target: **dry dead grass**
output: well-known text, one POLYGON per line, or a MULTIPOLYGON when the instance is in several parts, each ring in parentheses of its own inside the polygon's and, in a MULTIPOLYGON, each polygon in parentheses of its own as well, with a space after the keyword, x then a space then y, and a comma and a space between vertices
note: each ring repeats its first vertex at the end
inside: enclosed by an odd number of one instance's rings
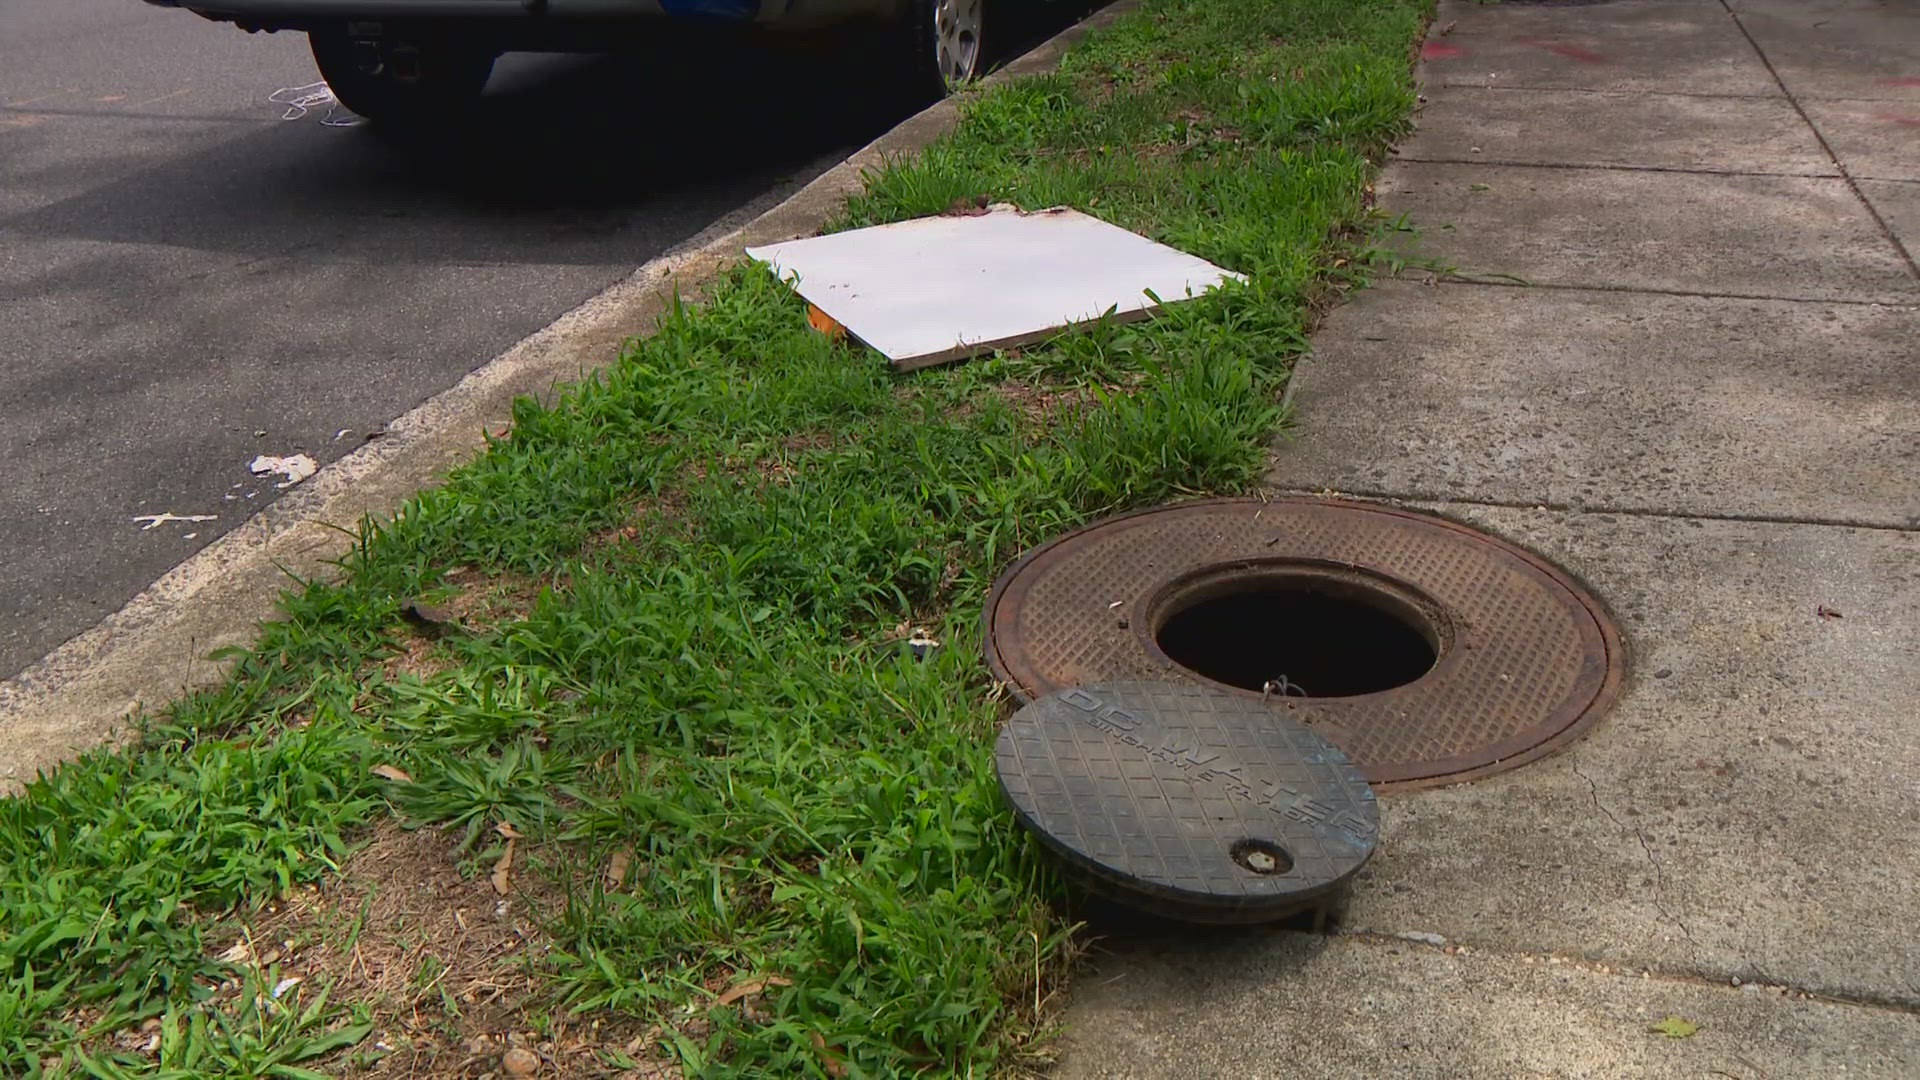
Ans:
POLYGON ((333 1003, 364 1005, 376 1026, 361 1046, 309 1066, 342 1077, 501 1077, 517 1075, 635 1079, 679 1077, 677 1066, 649 1055, 652 1040, 642 1025, 607 1019, 577 1022, 557 1017, 538 1025, 530 1017, 544 1013, 533 968, 546 949, 541 920, 562 902, 556 889, 538 874, 524 873, 525 859, 516 860, 506 896, 498 893, 488 874, 463 874, 450 839, 430 829, 410 832, 384 822, 333 878, 321 887, 297 891, 235 927, 228 944, 244 963, 330 989, 333 1003), (515 1048, 530 1051, 540 1062, 534 1073, 510 1073, 502 1061, 515 1048), (614 1064, 615 1053, 639 1063, 637 1070, 614 1064))
POLYGON ((485 631, 501 624, 526 618, 550 582, 526 575, 502 574, 478 580, 479 572, 466 567, 456 567, 445 576, 449 583, 463 586, 461 591, 441 604, 452 620, 468 630, 485 631))

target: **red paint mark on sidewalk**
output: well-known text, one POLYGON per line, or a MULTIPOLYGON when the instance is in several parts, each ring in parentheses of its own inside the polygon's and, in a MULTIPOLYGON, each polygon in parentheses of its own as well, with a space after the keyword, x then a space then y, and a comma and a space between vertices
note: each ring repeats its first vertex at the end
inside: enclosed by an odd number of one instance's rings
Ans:
POLYGON ((1920 76, 1904 76, 1888 78, 1881 80, 1882 85, 1897 87, 1920 87, 1920 76))
POLYGON ((1467 50, 1457 46, 1441 42, 1428 42, 1423 45, 1422 56, 1427 59, 1452 59, 1467 56, 1467 50))
POLYGON ((1522 38, 1519 43, 1543 49, 1569 59, 1591 64, 1607 64, 1612 62, 1606 56, 1583 47, 1567 43, 1533 38, 1522 38))
POLYGON ((1879 113, 1876 118, 1887 122, 1903 126, 1920 128, 1920 116, 1908 115, 1893 113, 1879 113))

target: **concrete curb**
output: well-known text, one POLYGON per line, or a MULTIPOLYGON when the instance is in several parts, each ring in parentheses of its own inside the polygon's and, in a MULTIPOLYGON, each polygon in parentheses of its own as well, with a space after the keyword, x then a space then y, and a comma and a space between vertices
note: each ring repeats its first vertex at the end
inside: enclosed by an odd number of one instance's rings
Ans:
MULTIPOLYGON (((543 393, 612 364, 622 341, 649 332, 677 295, 690 295, 743 257, 743 247, 813 235, 864 187, 863 174, 892 158, 922 150, 957 126, 960 109, 949 99, 904 121, 752 222, 705 243, 655 259, 389 425, 385 437, 326 467, 296 490, 163 576, 119 610, 0 686, 0 792, 14 791, 26 779, 88 749, 123 738, 130 719, 225 677, 227 665, 204 659, 216 649, 253 642, 258 624, 276 617, 278 597, 291 578, 322 577, 351 546, 355 528, 365 517, 385 518, 483 447, 485 433, 506 425, 517 396, 543 393)), ((1117 0, 1009 64, 983 82, 987 86, 1054 70, 1071 44, 1139 7, 1145 0, 1117 0)))

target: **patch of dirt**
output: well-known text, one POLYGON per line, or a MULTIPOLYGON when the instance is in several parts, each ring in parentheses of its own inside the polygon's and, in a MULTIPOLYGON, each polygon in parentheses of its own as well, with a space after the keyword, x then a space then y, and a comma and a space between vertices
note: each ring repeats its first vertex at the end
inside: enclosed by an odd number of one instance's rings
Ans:
POLYGON ((670 532, 685 535, 688 531, 686 511, 689 500, 688 493, 708 476, 706 465, 691 461, 683 468, 681 481, 662 489, 657 495, 639 497, 633 500, 621 524, 600 531, 589 537, 582 547, 582 556, 590 561, 604 556, 616 560, 638 557, 643 549, 643 543, 648 537, 670 532))
POLYGON ((540 916, 560 904, 559 892, 537 873, 523 873, 525 856, 514 859, 505 896, 499 894, 488 874, 462 875, 451 839, 431 830, 408 831, 384 822, 335 877, 321 887, 298 890, 237 926, 223 946, 239 962, 327 988, 334 1004, 358 1003, 370 1008, 375 1029, 360 1045, 309 1067, 342 1077, 679 1077, 677 1065, 649 1056, 653 1041, 641 1025, 623 1021, 553 1018, 537 1031, 527 1011, 540 1003, 530 964, 546 951, 540 916), (638 1071, 607 1064, 615 1052, 642 1064, 638 1071), (532 1073, 514 1073, 506 1065, 525 1066, 536 1059, 539 1067, 532 1073))
MULTIPOLYGON (((524 575, 508 574, 474 582, 464 587, 462 591, 439 605, 452 621, 470 630, 486 630, 503 623, 523 619, 530 613, 548 582, 524 575)), ((477 575, 477 571, 469 570, 457 576, 458 568, 446 576, 450 583, 459 584, 466 578, 477 575)))
MULTIPOLYGON (((807 459, 811 456, 828 452, 839 446, 843 437, 826 430, 814 429, 793 434, 779 440, 770 451, 725 456, 712 461, 713 468, 722 474, 743 483, 761 486, 789 486, 803 473, 807 459)), ((697 480, 704 481, 710 473, 702 465, 697 480)))
POLYGON ((798 433, 781 440, 780 446, 787 454, 797 454, 829 450, 835 448, 839 442, 839 437, 830 431, 817 429, 812 431, 798 433))
POLYGON ((394 637, 394 651, 379 660, 378 666, 390 680, 410 676, 424 682, 459 666, 436 645, 446 633, 483 633, 501 624, 525 618, 531 612, 547 582, 522 575, 503 575, 489 580, 472 567, 456 567, 445 575, 446 582, 463 590, 439 602, 408 601, 401 615, 407 631, 394 637))
POLYGON ((1032 424, 1042 424, 1079 411, 1089 406, 1096 400, 1091 389, 1083 386, 1065 386, 1008 381, 993 385, 993 390, 1006 404, 1032 424))
MULTIPOLYGON (((1035 425, 1051 424, 1098 405, 1099 401, 1094 388, 1086 385, 1064 385, 1056 383, 1010 380, 993 385, 994 392, 1029 423, 1035 425)), ((1110 398, 1126 397, 1136 393, 1146 378, 1144 372, 1128 375, 1125 382, 1104 383, 1098 388, 1110 398)))
POLYGON ((378 662, 390 680, 405 676, 411 676, 423 682, 458 666, 453 660, 438 652, 433 638, 417 634, 410 634, 396 642, 397 651, 378 662))
MULTIPOLYGON (((950 422, 969 421, 980 413, 986 395, 997 397, 1013 411, 1028 428, 1042 428, 1054 425, 1098 404, 1094 388, 1084 384, 1070 384, 1043 379, 1011 378, 989 384, 981 393, 969 398, 938 405, 939 415, 950 422)), ((1130 376, 1127 382, 1102 384, 1100 389, 1111 397, 1129 396, 1137 391, 1145 375, 1130 376)), ((896 399, 904 406, 921 408, 924 414, 935 406, 926 402, 911 386, 895 390, 896 399)), ((1020 350, 1009 350, 1009 357, 1019 358, 1020 350)))

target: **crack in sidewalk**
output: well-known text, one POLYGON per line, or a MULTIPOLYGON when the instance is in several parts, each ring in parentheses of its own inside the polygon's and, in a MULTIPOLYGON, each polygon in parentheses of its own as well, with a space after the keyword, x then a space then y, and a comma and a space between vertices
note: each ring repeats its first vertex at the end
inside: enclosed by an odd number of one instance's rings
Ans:
POLYGON ((1779 73, 1771 59, 1728 0, 1720 0, 1722 6, 1755 53, 1784 96, 1838 170, 1841 178, 1878 227, 1883 237, 1901 257, 1910 275, 1920 280, 1920 264, 1879 210, 1860 188, 1855 179, 1818 125, 1814 121, 1801 102, 1779 73))
POLYGON ((1644 833, 1636 826, 1628 826, 1601 801, 1596 781, 1580 770, 1577 759, 1569 757, 1568 762, 1571 771, 1588 785, 1594 807, 1623 832, 1629 832, 1635 837, 1654 872, 1657 889, 1651 897, 1654 908, 1664 918, 1677 927, 1694 952, 1694 960, 1698 964, 1700 945, 1683 919, 1668 909, 1664 901, 1668 886, 1664 867, 1654 852, 1644 833))
POLYGON ((1603 163, 1597 162, 1540 162, 1487 157, 1462 158, 1454 157, 1421 157, 1396 154, 1394 161, 1410 164, 1481 166, 1573 172, 1610 172, 1661 173, 1721 177, 1749 177, 1795 179, 1843 179, 1837 171, 1817 172, 1787 172, 1744 169, 1603 163))
MULTIPOLYGON (((1699 290, 1655 286, 1602 283, 1552 282, 1532 280, 1506 281, 1493 277, 1469 277, 1459 271, 1449 271, 1449 275, 1415 283, 1443 287, 1479 286, 1512 289, 1533 289, 1615 293, 1633 295, 1650 295, 1719 300, 1739 300, 1814 305, 1843 305, 1904 311, 1920 309, 1920 305, 1911 300, 1864 299, 1836 296, 1823 297, 1699 290)), ((1406 278, 1384 280, 1414 280, 1406 278)))
POLYGON ((1325 936, 1378 945, 1417 946, 1445 955, 1470 960, 1483 959, 1518 960, 1525 964, 1568 968, 1606 977, 1752 993, 1767 992, 1792 999, 1920 1017, 1920 996, 1914 1000, 1828 992, 1773 977, 1741 980, 1707 972, 1704 968, 1674 969, 1593 959, 1561 953, 1492 947, 1448 939, 1436 934, 1353 928, 1333 930, 1325 936))
POLYGON ((1311 488, 1275 483, 1264 489, 1271 494, 1372 500, 1397 505, 1442 504, 1581 515, 1605 515, 1634 518, 1730 522, 1781 525, 1797 525, 1907 534, 1920 533, 1920 520, 1901 525, 1857 520, 1786 515, 1695 512, 1603 505, 1572 504, 1548 500, 1506 500, 1475 497, 1453 493, 1392 492, 1381 489, 1311 488))

